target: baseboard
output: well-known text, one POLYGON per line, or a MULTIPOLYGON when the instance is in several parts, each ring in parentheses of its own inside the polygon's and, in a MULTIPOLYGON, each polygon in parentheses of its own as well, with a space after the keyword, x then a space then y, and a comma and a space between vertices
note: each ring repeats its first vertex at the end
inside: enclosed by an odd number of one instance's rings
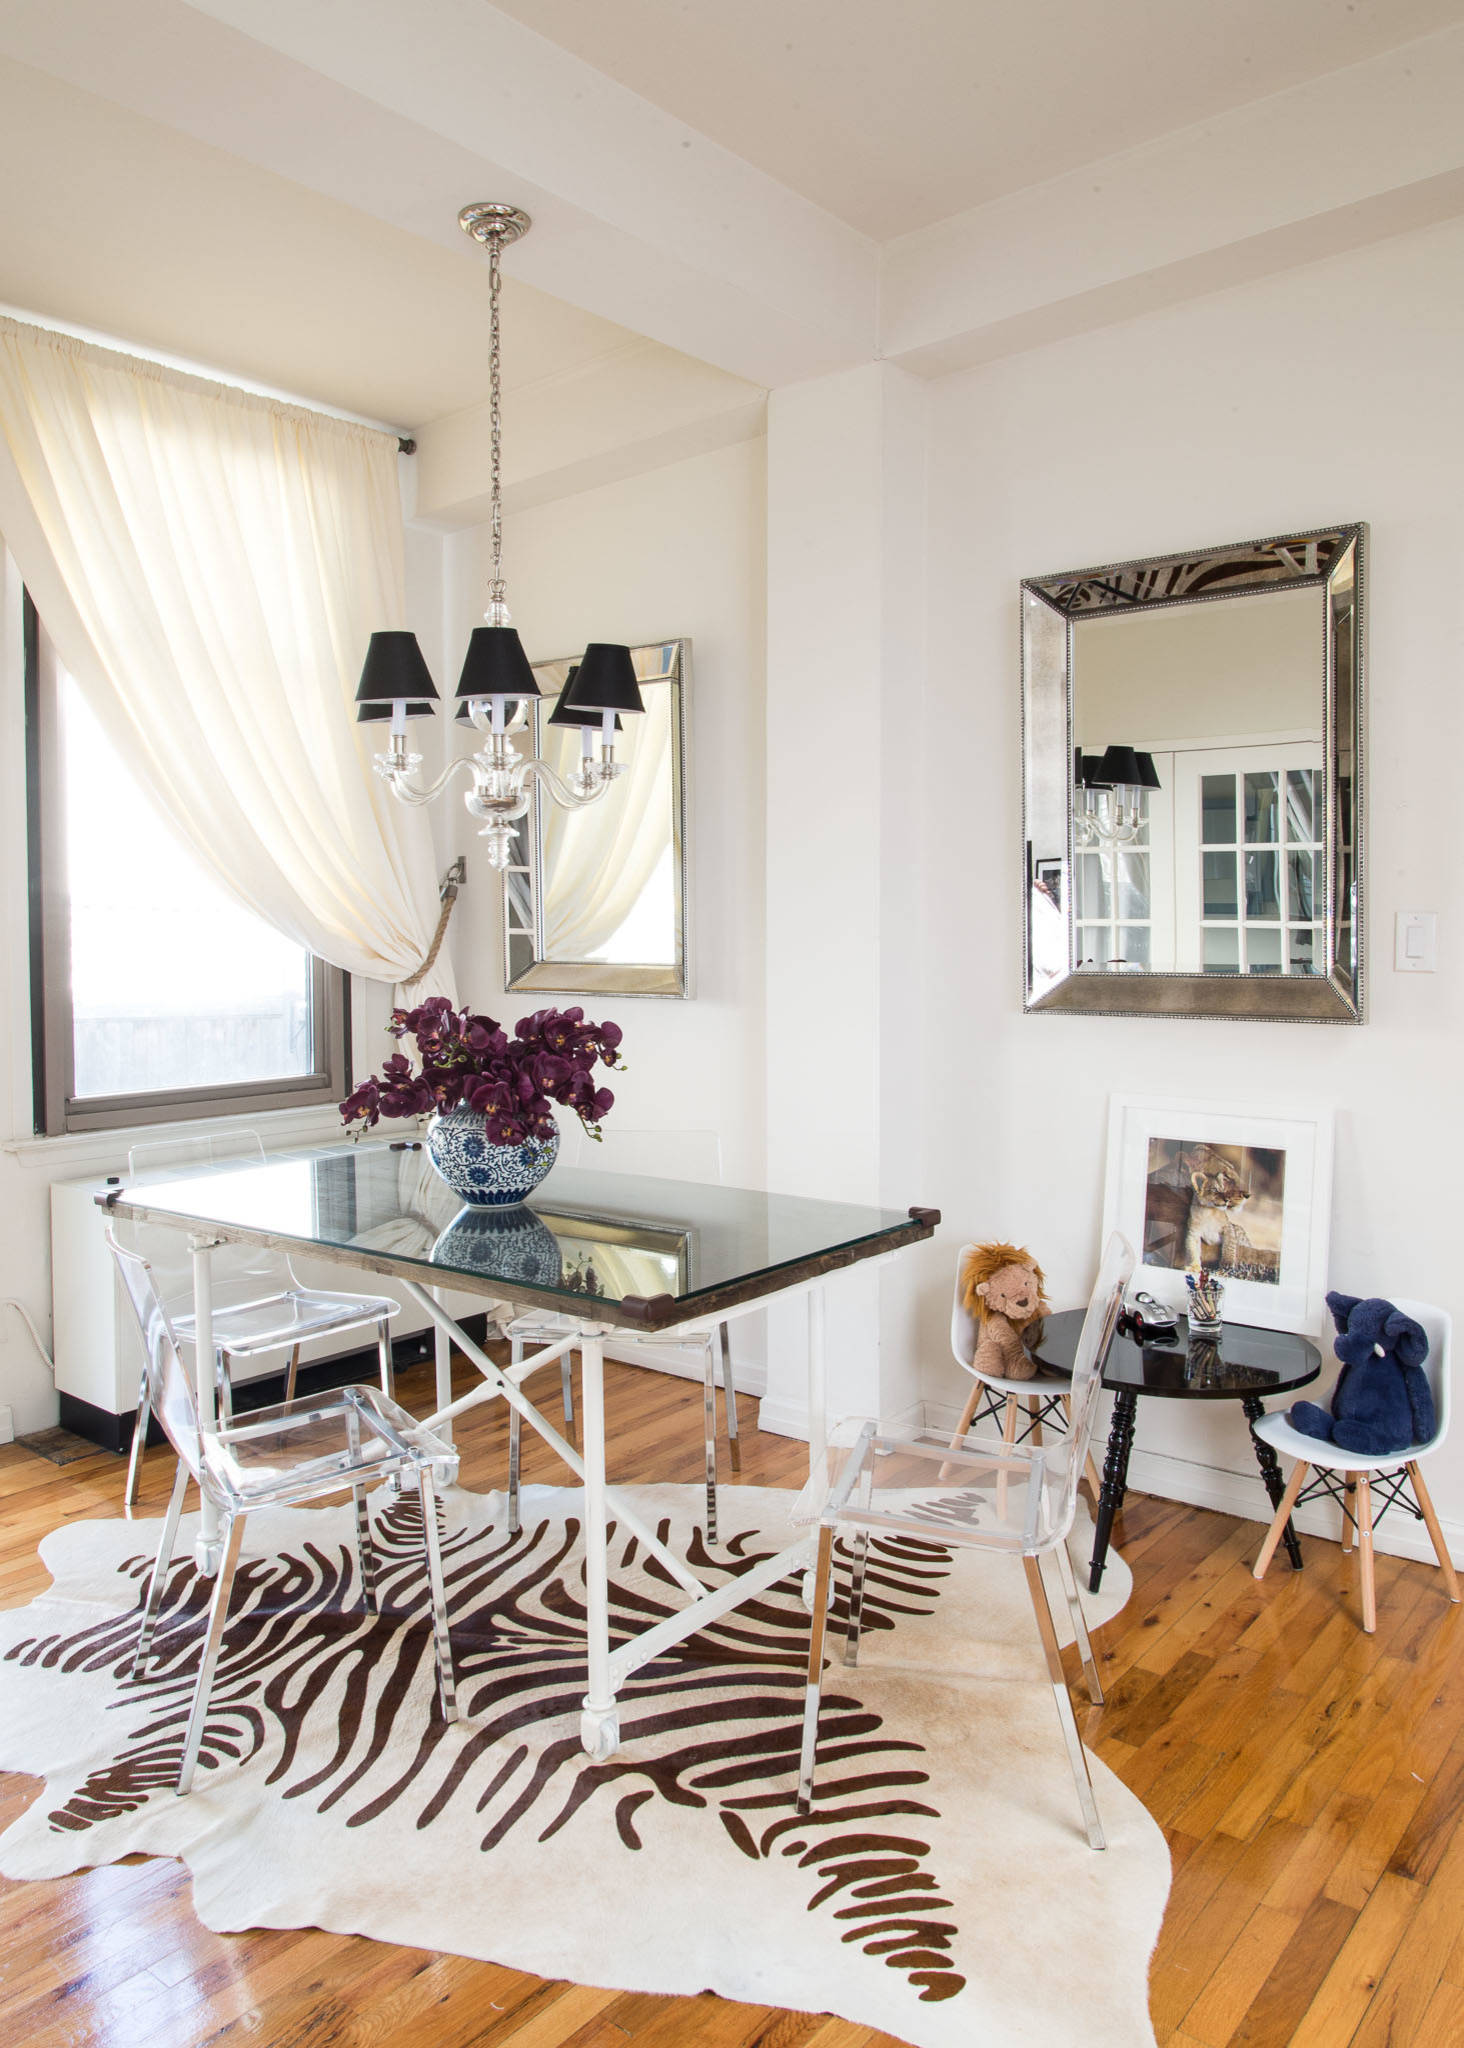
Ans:
MULTIPOLYGON (((653 1370, 700 1383, 703 1377, 701 1367, 694 1363, 672 1360, 652 1346, 635 1344, 631 1339, 616 1335, 605 1339, 604 1354, 607 1359, 653 1370)), ((737 1393, 762 1398, 766 1384, 766 1367, 742 1361, 733 1356, 734 1383, 737 1393)), ((722 1384, 720 1359, 717 1367, 718 1385, 722 1384)))
MULTIPOLYGON (((136 1411, 117 1415, 64 1392, 59 1395, 59 1425, 119 1455, 130 1450, 136 1411)), ((358 1382, 378 1384, 378 1352, 375 1345, 301 1365, 296 1389, 303 1397, 358 1382)), ((236 1413, 247 1413, 270 1405, 284 1398, 285 1366, 236 1385, 232 1399, 236 1413)), ((431 1326, 392 1340, 393 1368, 399 1372, 434 1356, 434 1332, 431 1326)), ((487 1326, 485 1315, 465 1317, 461 1327, 475 1342, 484 1342, 487 1326)), ((155 1418, 150 1420, 148 1442, 157 1444, 164 1439, 155 1418)))
POLYGON ((807 1441, 808 1436, 807 1412, 803 1405, 763 1398, 759 1409, 758 1428, 763 1432, 807 1441))
MULTIPOLYGON (((1130 1459, 1129 1482, 1132 1489, 1267 1525, 1274 1513, 1260 1477, 1136 1449, 1130 1459)), ((1375 1530, 1375 1548, 1380 1552, 1430 1564, 1437 1561, 1426 1527, 1401 1505, 1393 1509, 1375 1530)), ((1317 1501, 1300 1510, 1293 1519, 1301 1535, 1340 1543, 1340 1509, 1329 1501, 1317 1501)), ((1464 1567, 1464 1524, 1441 1515, 1440 1522, 1454 1564, 1464 1567)))

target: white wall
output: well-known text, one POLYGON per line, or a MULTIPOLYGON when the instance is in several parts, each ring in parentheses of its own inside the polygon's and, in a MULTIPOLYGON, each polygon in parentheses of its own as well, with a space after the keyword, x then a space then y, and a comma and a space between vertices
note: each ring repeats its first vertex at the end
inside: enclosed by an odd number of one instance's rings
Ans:
MULTIPOLYGON (((1351 1292, 1415 1295, 1464 1316, 1456 1177, 1464 1136, 1458 1072, 1464 981, 1456 784, 1464 743, 1457 565, 1464 559, 1464 408, 1464 224, 1454 223, 945 379, 935 390, 931 440, 929 807, 924 1006, 945 1056, 930 1062, 925 1099, 929 1200, 944 1206, 947 1244, 996 1233, 1029 1243, 1046 1265, 1060 1303, 1079 1299, 1097 1258, 1108 1094, 1128 1090, 1283 1108, 1302 1097, 1336 1103, 1337 1135, 1331 1283, 1351 1292), (1371 521, 1368 1022, 1361 1028, 1022 1015, 1020 973, 1018 580, 1024 575, 1353 519, 1371 521), (1393 915, 1403 909, 1439 914, 1439 972, 1401 976, 1391 970, 1393 915)), ((1235 1406, 1210 1411, 1141 1402, 1140 1446, 1178 1463, 1135 1457, 1136 1480, 1247 1512, 1263 1508, 1235 1406)), ((1438 1506, 1464 1541, 1464 1435, 1436 1463, 1438 1506)), ((923 1309, 931 1392, 950 1391, 943 1327, 949 1298, 932 1287, 923 1309)), ((1414 1525, 1390 1520, 1382 1536, 1412 1543, 1414 1525)))
MULTIPOLYGON (((763 444, 743 443, 513 515, 505 520, 505 573, 514 621, 532 660, 574 656, 591 639, 635 644, 688 635, 693 642, 688 712, 692 996, 689 1001, 621 997, 584 1001, 589 1013, 613 1016, 625 1032, 626 1073, 613 1079, 617 1119, 627 1127, 714 1127, 720 1132, 727 1180, 757 1186, 763 1179, 761 1032, 763 989, 763 444)), ((488 867, 473 825, 454 801, 459 847, 467 853, 469 881, 453 920, 454 959, 461 998, 508 1021, 563 997, 503 994, 500 883, 488 867)), ((448 543, 449 634, 447 688, 453 690, 468 632, 480 621, 486 597, 487 529, 479 526, 453 536, 448 543)))

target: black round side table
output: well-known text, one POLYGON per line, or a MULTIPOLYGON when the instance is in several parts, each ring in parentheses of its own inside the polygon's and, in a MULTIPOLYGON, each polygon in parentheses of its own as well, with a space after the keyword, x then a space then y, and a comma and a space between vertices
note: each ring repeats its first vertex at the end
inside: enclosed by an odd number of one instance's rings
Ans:
MULTIPOLYGON (((1227 1323, 1218 1339, 1188 1338, 1185 1320, 1181 1316, 1175 1343, 1137 1342, 1123 1332, 1114 1337, 1101 1383, 1116 1395, 1105 1458, 1094 1549, 1090 1565, 1089 1591, 1099 1590, 1114 1518, 1123 1503, 1139 1396, 1186 1400, 1240 1400, 1249 1425, 1264 1415, 1263 1397, 1289 1393, 1316 1380, 1322 1368, 1319 1347, 1301 1335, 1227 1323)), ((1070 1373, 1085 1312, 1075 1310, 1048 1316, 1032 1355, 1054 1372, 1070 1373)), ((1277 1454, 1251 1431, 1258 1466, 1274 1510, 1280 1503, 1284 1488, 1277 1454)), ((1283 1538, 1294 1570, 1302 1567, 1300 1544, 1289 1521, 1283 1538)))

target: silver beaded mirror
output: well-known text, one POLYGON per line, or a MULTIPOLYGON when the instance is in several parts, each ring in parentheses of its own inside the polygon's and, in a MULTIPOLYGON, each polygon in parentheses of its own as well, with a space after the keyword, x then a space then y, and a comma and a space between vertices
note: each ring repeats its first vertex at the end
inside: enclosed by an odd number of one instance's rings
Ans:
MULTIPOLYGON (((602 993, 680 997, 688 993, 687 948, 686 718, 691 642, 683 638, 631 648, 645 715, 626 719, 615 746, 625 771, 601 802, 575 810, 537 802, 519 824, 504 882, 505 984, 508 989, 582 995, 602 993)), ((525 710, 531 749, 567 780, 578 765, 580 729, 549 722, 573 663, 563 660, 533 664, 542 696, 525 710)))
POLYGON ((1024 996, 1027 1010, 1359 1022, 1362 1015, 1364 527, 1355 524, 1023 581, 1024 996))

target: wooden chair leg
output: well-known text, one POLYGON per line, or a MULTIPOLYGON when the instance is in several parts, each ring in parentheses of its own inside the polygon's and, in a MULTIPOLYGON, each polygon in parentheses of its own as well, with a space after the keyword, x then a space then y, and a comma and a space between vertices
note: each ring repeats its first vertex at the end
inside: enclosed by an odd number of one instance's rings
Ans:
POLYGON ((1043 1444, 1042 1423, 1042 1406, 1040 1398, 1036 1396, 1027 1396, 1026 1401, 1026 1408, 1031 1421, 1030 1439, 1035 1447, 1039 1447, 1043 1444))
POLYGON ((1408 1464, 1407 1469, 1417 1501, 1436 1552, 1450 1601, 1456 1603, 1460 1601, 1460 1588, 1456 1571, 1446 1546, 1441 1527, 1430 1496, 1422 1478, 1418 1463, 1414 1461, 1408 1464))
POLYGON ((1374 1568, 1373 1522, 1370 1482, 1365 1476, 1359 1475, 1357 1488, 1359 1549, 1361 1568, 1362 1617, 1364 1631, 1371 1634, 1376 1631, 1376 1602, 1374 1568))
POLYGON ((1349 1472, 1344 1474, 1344 1497, 1345 1503, 1342 1519, 1341 1547, 1344 1554, 1350 1553, 1354 1546, 1356 1507, 1356 1474, 1349 1472))
POLYGON ((300 1361, 301 1346, 297 1343, 291 1350, 288 1361, 286 1375, 284 1398, 287 1403, 295 1399, 300 1361))
MULTIPOLYGON (((974 1378, 971 1391, 948 1447, 953 1450, 960 1448, 971 1425, 972 1419, 985 1391, 982 1381, 974 1378)), ((948 1483, 960 1468, 942 1464, 937 1476, 940 1483, 948 1483)))
POLYGON ((1253 1576, 1258 1580, 1262 1579, 1285 1529, 1297 1497, 1300 1493, 1310 1467, 1304 1462, 1298 1462, 1278 1506, 1253 1570, 1253 1576))

